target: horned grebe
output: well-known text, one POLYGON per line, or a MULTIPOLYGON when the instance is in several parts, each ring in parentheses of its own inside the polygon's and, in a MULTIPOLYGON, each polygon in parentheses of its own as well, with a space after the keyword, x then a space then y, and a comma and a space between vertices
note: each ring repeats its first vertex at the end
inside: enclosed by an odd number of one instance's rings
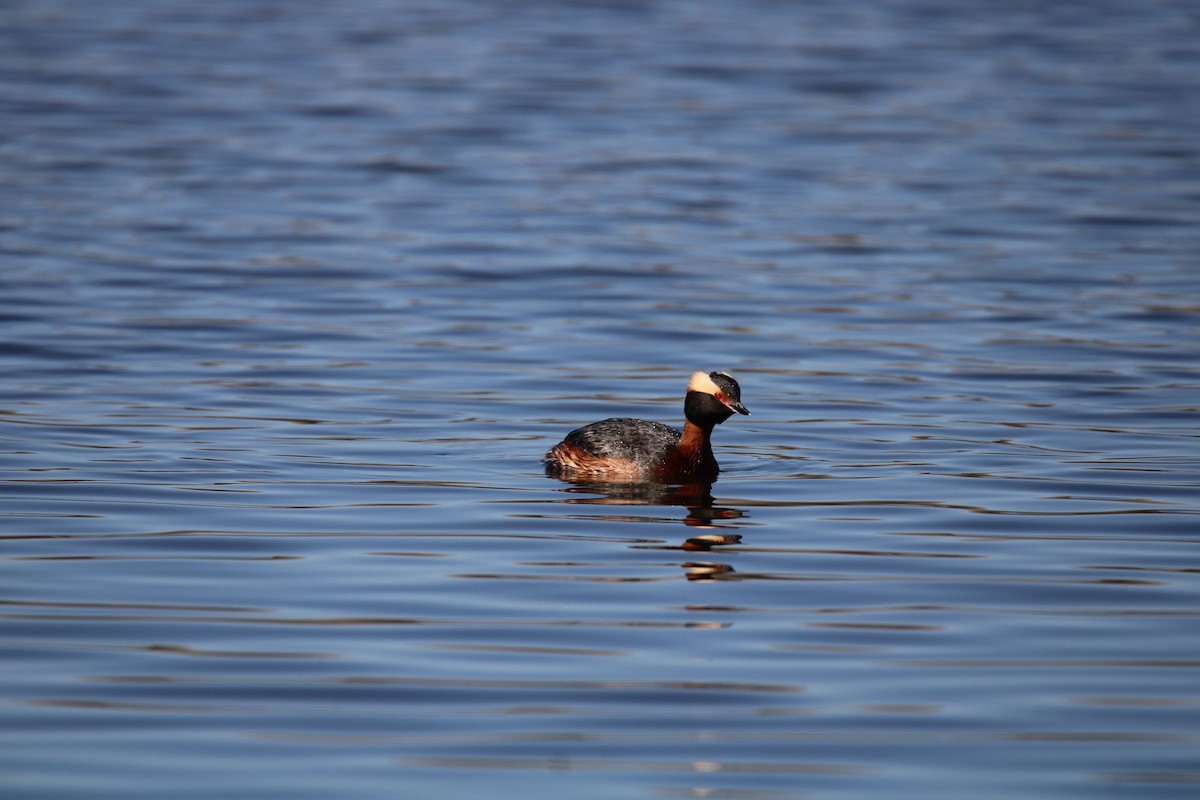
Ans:
POLYGON ((549 473, 558 477, 617 483, 654 481, 667 483, 714 479, 719 471, 710 442, 711 431, 735 412, 745 415, 751 413, 740 403, 740 387, 732 377, 722 372, 697 372, 691 376, 684 402, 685 424, 682 431, 657 422, 625 418, 611 418, 573 430, 562 441, 547 452, 543 460, 549 473))

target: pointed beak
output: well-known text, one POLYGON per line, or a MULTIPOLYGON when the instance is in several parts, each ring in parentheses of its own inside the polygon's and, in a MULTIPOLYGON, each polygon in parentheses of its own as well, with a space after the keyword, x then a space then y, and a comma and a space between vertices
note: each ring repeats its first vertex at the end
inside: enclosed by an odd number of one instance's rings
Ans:
POLYGON ((726 399, 723 402, 727 407, 736 412, 743 415, 751 415, 747 408, 739 402, 726 399))

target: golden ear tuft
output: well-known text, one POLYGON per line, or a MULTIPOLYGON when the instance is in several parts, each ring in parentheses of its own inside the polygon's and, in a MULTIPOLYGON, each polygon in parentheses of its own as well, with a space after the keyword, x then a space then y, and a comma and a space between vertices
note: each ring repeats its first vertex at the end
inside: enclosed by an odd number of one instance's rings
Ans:
POLYGON ((718 394, 721 390, 711 378, 708 373, 701 371, 696 371, 691 377, 688 386, 688 391, 693 391, 700 392, 712 395, 718 394))

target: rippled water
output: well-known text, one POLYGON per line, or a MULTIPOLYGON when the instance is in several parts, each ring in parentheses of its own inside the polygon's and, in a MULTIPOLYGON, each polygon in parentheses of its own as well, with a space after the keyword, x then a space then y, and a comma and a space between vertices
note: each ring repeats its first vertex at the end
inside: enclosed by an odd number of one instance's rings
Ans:
POLYGON ((94 3, 17 1, 0 9, 0 389, 0 715, 0 795, 13 798, 268 797, 1195 797, 1200 709, 1200 16, 1189 2, 1038 4, 603 2, 94 3), (720 481, 700 488, 572 486, 543 475, 539 456, 573 426, 612 415, 678 422, 688 373, 723 368, 738 376, 752 414, 717 429, 720 481))

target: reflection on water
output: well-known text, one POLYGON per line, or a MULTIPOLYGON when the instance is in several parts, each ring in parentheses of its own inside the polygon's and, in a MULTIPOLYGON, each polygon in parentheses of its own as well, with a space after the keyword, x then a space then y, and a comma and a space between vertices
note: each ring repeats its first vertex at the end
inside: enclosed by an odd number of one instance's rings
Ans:
MULTIPOLYGON (((578 482, 563 491, 588 495, 582 498, 571 498, 564 501, 569 504, 661 506, 680 506, 687 512, 679 521, 686 526, 712 531, 689 536, 677 545, 639 544, 632 547, 644 549, 677 549, 687 551, 710 551, 715 548, 739 544, 742 540, 742 534, 719 531, 723 521, 738 520, 745 515, 737 508, 717 506, 712 493, 713 481, 701 483, 673 485, 653 483, 631 484, 609 484, 578 482)), ((735 569, 730 564, 687 561, 681 564, 687 580, 710 580, 734 577, 735 569)), ((669 518, 654 518, 639 516, 605 515, 592 515, 585 519, 643 524, 647 522, 670 522, 669 518)))
POLYGON ((1 792, 19 798, 466 797, 494 794, 598 798, 1193 797, 1196 788, 1197 682, 1200 299, 1195 90, 1200 54, 1196 16, 1179 2, 925 6, 911 3, 480 3, 96 3, 15 1, 0 11, 3 129, 0 139, 0 648, 1 792), (755 411, 716 437, 720 481, 696 486, 570 484, 545 476, 538 459, 565 431, 612 414, 677 419, 681 376, 711 364, 736 373, 755 411))

